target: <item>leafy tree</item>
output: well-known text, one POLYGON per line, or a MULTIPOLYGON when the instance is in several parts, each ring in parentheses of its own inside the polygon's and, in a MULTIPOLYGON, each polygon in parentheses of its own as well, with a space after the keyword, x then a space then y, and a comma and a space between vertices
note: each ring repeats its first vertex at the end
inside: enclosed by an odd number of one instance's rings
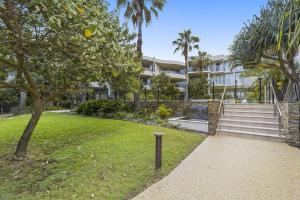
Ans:
POLYGON ((177 51, 181 50, 181 52, 185 59, 185 71, 186 79, 185 98, 186 103, 188 100, 188 86, 189 82, 188 69, 188 64, 189 52, 193 50, 194 49, 199 49, 199 45, 198 44, 200 40, 198 37, 194 36, 192 36, 191 29, 187 29, 189 30, 184 30, 183 32, 179 33, 179 38, 174 41, 173 42, 172 44, 177 47, 175 48, 174 55, 177 51))
POLYGON ((203 99, 208 98, 208 93, 207 95, 208 89, 208 82, 206 77, 202 72, 199 77, 195 78, 189 80, 189 94, 191 98, 196 99, 203 99))
POLYGON ((128 33, 128 29, 124 26, 120 26, 118 17, 114 14, 107 12, 107 3, 101 0, 85 0, 81 1, 66 0, 62 1, 46 0, 34 0, 30 1, 14 0, 5 0, 0 2, 0 71, 4 72, 8 70, 14 71, 15 75, 13 79, 9 81, 0 81, 0 88, 13 88, 26 91, 32 100, 32 116, 21 137, 18 143, 15 155, 17 159, 25 156, 29 140, 42 114, 43 108, 48 102, 54 99, 58 96, 67 92, 79 90, 84 85, 94 81, 109 81, 111 77, 105 76, 109 72, 113 73, 121 70, 134 74, 139 73, 141 65, 137 63, 136 51, 134 51, 135 45, 130 42, 134 39, 134 35, 128 33))
POLYGON ((236 66, 240 65, 256 67, 272 68, 281 70, 291 81, 298 85, 300 80, 297 66, 294 61, 294 57, 298 52, 300 41, 300 25, 299 21, 300 15, 300 2, 297 0, 269 0, 266 6, 261 9, 259 16, 254 16, 253 20, 246 24, 241 31, 236 37, 233 44, 230 49, 233 57, 234 63, 236 66))
MULTIPOLYGON (((272 80, 272 79, 276 80, 276 85, 274 85, 274 90, 275 88, 277 96, 279 99, 283 98, 284 94, 284 89, 286 89, 286 85, 287 85, 285 76, 284 75, 281 70, 277 69, 260 67, 255 67, 257 68, 251 68, 241 73, 241 77, 250 77, 257 76, 261 78, 262 78, 262 88, 263 88, 268 85, 272 80), (267 79, 268 81, 269 83, 267 83, 267 79)), ((250 101, 258 102, 260 94, 259 90, 259 82, 258 80, 253 83, 253 90, 249 91, 247 94, 246 98, 250 101)), ((264 92, 263 91, 262 96, 264 96, 264 92)), ((261 98, 264 99, 264 97, 261 98)))
POLYGON ((152 86, 152 90, 153 96, 156 96, 158 90, 158 88, 161 96, 161 97, 167 99, 173 95, 175 97, 179 96, 180 92, 176 86, 171 82, 171 78, 165 73, 161 73, 153 77, 152 80, 153 85, 152 86))
MULTIPOLYGON (((158 12, 161 11, 166 3, 166 0, 117 0, 117 6, 118 8, 125 7, 125 11, 124 15, 126 18, 131 20, 135 28, 136 26, 137 28, 137 50, 140 61, 141 63, 142 55, 142 26, 145 21, 147 26, 151 23, 153 13, 157 18, 158 16, 158 12)), ((138 92, 134 92, 134 104, 137 110, 140 106, 140 96, 138 92)))

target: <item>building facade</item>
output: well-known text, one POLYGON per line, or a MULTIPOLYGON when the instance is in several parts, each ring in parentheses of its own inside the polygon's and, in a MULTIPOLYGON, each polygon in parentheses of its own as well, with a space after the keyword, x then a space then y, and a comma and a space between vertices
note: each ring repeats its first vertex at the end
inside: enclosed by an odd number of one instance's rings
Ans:
POLYGON ((142 72, 141 77, 143 81, 146 88, 146 89, 150 89, 152 84, 152 83, 151 79, 155 76, 159 74, 164 73, 169 76, 172 82, 182 93, 185 89, 185 79, 186 81, 185 72, 185 66, 183 62, 174 61, 168 60, 162 60, 146 56, 143 56, 142 64, 144 69, 143 74, 142 72))
MULTIPOLYGON (((226 94, 230 94, 233 98, 234 94, 235 83, 237 90, 237 97, 243 99, 248 91, 252 88, 253 84, 257 77, 242 77, 241 73, 246 70, 241 66, 234 68, 231 67, 231 62, 229 56, 220 55, 218 56, 209 56, 211 61, 209 65, 205 67, 201 70, 193 67, 189 67, 188 72, 189 78, 192 79, 203 74, 205 75, 208 81, 209 85, 208 94, 210 95, 212 92, 213 83, 214 85, 216 93, 222 93, 226 85, 228 93, 226 94)), ((151 89, 151 78, 163 72, 167 74, 171 79, 174 84, 178 87, 182 93, 185 89, 185 79, 186 81, 185 72, 185 66, 184 62, 173 61, 167 60, 162 60, 145 56, 143 58, 143 62, 144 71, 141 76, 147 89, 151 89)))
MULTIPOLYGON (((188 74, 190 79, 196 78, 202 74, 206 76, 209 84, 208 91, 208 95, 211 95, 213 84, 214 88, 215 94, 221 94, 225 86, 227 86, 227 93, 234 97, 234 92, 235 84, 236 82, 237 93, 237 97, 243 99, 245 96, 247 91, 252 88, 254 81, 258 78, 254 77, 242 77, 241 74, 245 69, 241 66, 234 68, 231 67, 231 62, 229 56, 219 55, 221 56, 210 56, 211 63, 202 70, 191 67, 188 68, 188 74)), ((171 81, 179 90, 182 94, 182 97, 185 90, 186 79, 185 74, 185 63, 177 61, 167 60, 158 59, 153 57, 143 56, 142 62, 143 70, 141 74, 141 78, 143 82, 144 88, 142 89, 150 90, 152 85, 152 78, 157 75, 164 73, 170 77, 171 81)), ((96 95, 96 99, 100 99, 115 98, 113 93, 110 88, 106 83, 100 95, 96 95)), ((101 91, 100 87, 96 82, 91 86, 98 91, 101 91)))
POLYGON ((216 92, 220 94, 224 89, 225 85, 227 88, 227 94, 230 94, 230 96, 234 97, 234 90, 236 84, 237 92, 237 98, 243 99, 248 91, 253 88, 253 84, 258 77, 241 77, 241 73, 245 71, 244 67, 240 66, 233 68, 231 65, 231 61, 229 56, 220 55, 218 56, 209 56, 211 63, 207 66, 201 71, 192 67, 189 68, 189 77, 191 78, 199 76, 201 72, 206 75, 209 85, 209 93, 213 92, 212 91, 212 85, 214 84, 216 92))

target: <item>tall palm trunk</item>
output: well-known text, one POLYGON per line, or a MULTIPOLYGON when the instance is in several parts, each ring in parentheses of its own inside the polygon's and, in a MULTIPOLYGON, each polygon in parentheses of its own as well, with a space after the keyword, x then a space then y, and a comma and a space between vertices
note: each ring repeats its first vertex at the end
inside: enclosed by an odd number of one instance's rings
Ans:
MULTIPOLYGON (((141 63, 142 61, 142 21, 141 14, 138 18, 138 31, 137 46, 137 50, 138 56, 140 60, 141 63)), ((140 109, 140 95, 139 91, 135 92, 134 95, 134 108, 136 111, 140 109)), ((138 89, 139 90, 140 90, 140 84, 138 89)), ((140 76, 138 78, 140 81, 140 76)))
POLYGON ((186 80, 185 97, 185 102, 188 102, 189 96, 188 98, 189 90, 188 92, 189 87, 189 83, 188 70, 188 49, 189 51, 188 46, 188 45, 186 42, 185 47, 185 70, 186 68, 185 72, 186 80))
POLYGON ((16 158, 23 158, 26 154, 28 144, 30 140, 30 138, 40 118, 42 114, 42 103, 41 99, 36 98, 34 99, 33 100, 33 111, 32 116, 23 133, 18 143, 15 154, 16 158))
POLYGON ((142 39, 142 19, 143 18, 139 17, 138 22, 138 30, 137 45, 137 52, 140 59, 142 59, 142 42, 143 44, 142 39))
POLYGON ((189 90, 188 92, 189 87, 189 83, 188 68, 188 59, 186 55, 185 57, 185 66, 186 72, 185 70, 186 81, 185 96, 185 102, 188 102, 188 98, 189 90))

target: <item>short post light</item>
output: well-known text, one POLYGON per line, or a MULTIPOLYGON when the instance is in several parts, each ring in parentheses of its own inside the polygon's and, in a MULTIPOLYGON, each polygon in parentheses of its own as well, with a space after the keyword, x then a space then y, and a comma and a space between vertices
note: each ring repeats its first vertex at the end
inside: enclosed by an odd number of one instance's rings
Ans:
POLYGON ((155 140, 156 140, 155 153, 155 169, 159 169, 161 167, 162 157, 162 137, 164 134, 165 133, 158 132, 154 132, 155 140))

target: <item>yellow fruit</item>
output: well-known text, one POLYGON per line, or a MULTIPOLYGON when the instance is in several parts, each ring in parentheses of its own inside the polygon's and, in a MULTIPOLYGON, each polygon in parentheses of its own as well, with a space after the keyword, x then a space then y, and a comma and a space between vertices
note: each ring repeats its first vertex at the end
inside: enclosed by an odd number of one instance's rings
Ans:
POLYGON ((88 28, 87 27, 84 31, 84 37, 86 38, 90 38, 92 35, 92 31, 88 28))

